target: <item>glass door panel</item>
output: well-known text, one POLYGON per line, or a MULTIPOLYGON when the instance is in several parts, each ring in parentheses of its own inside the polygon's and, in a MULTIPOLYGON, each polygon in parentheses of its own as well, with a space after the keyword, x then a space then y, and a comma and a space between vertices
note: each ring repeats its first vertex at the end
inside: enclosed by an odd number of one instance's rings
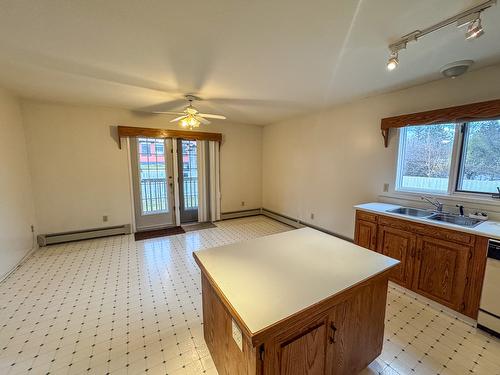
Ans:
POLYGON ((132 171, 134 191, 134 204, 136 219, 136 226, 137 230, 169 226, 174 224, 173 205, 173 189, 171 140, 158 139, 152 138, 131 138, 131 149, 132 171))
POLYGON ((177 146, 179 177, 180 216, 181 223, 192 222, 198 221, 198 166, 197 143, 196 141, 179 139, 177 146))

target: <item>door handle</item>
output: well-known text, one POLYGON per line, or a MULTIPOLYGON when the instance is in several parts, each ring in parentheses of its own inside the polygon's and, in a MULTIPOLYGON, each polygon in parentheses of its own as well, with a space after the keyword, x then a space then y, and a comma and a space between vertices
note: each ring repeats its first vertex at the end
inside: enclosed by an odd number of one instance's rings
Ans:
POLYGON ((333 322, 330 322, 330 331, 329 340, 330 344, 336 343, 336 335, 337 329, 333 322))

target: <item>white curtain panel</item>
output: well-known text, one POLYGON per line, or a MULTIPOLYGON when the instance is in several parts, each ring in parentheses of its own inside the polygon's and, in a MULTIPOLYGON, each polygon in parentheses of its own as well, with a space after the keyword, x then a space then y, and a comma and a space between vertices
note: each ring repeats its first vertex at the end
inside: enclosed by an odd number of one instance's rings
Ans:
POLYGON ((208 141, 209 150, 208 154, 209 160, 209 176, 210 216, 210 221, 216 221, 220 220, 221 214, 221 205, 220 200, 221 196, 220 189, 220 152, 219 154, 220 143, 216 141, 208 141))
POLYGON ((206 141, 201 141, 197 140, 197 150, 198 178, 198 222, 205 222, 209 221, 209 205, 210 201, 208 177, 209 171, 207 168, 208 165, 207 160, 209 156, 208 153, 208 146, 206 141))

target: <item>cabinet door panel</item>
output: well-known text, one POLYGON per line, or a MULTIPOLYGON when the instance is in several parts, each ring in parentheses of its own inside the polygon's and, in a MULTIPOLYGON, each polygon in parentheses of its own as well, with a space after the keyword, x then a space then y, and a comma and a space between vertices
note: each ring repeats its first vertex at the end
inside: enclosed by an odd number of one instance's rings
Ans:
POLYGON ((328 328, 329 343, 327 361, 327 375, 348 375, 357 374, 380 354, 383 346, 384 323, 386 306, 387 290, 387 279, 363 287, 356 295, 336 306, 330 312, 330 320, 328 328))
POLYGON ((413 288, 417 292, 422 294, 456 310, 461 310, 465 291, 467 275, 467 266, 471 249, 469 246, 460 245, 453 242, 423 236, 418 238, 417 249, 417 255, 413 288))
POLYGON ((360 246, 376 251, 377 224, 375 223, 362 220, 357 220, 355 230, 355 243, 360 246))
POLYGON ((325 373, 326 330, 324 323, 314 327, 298 336, 281 344, 280 357, 280 375, 319 375, 325 373))
POLYGON ((390 274, 390 279, 406 287, 410 287, 411 283, 413 266, 413 259, 416 243, 416 236, 412 233, 384 226, 380 226, 378 236, 378 251, 389 257, 399 260, 401 263, 392 270, 390 274))

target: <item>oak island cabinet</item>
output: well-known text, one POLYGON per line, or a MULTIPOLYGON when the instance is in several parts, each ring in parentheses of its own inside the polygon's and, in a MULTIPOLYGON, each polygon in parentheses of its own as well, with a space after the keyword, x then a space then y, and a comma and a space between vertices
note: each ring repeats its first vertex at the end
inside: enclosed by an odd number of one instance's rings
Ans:
POLYGON ((358 373, 382 353, 385 311, 389 275, 398 261, 310 228, 304 228, 220 247, 196 252, 194 256, 201 270, 203 307, 203 325, 205 339, 219 374, 224 375, 278 374, 283 375, 319 375, 328 374, 349 375, 358 373))

